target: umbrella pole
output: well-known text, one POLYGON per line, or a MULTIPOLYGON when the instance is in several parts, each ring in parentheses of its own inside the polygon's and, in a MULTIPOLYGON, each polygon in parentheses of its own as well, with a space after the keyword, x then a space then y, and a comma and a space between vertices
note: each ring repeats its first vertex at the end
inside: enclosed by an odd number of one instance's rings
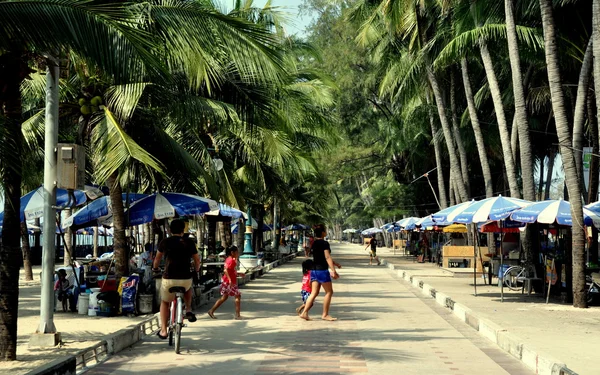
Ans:
MULTIPOLYGON (((474 256, 473 260, 474 260, 473 264, 474 272, 473 270, 474 291, 474 295, 477 296, 477 284, 476 282, 477 278, 476 273, 477 267, 476 260, 477 262, 476 254, 477 256, 476 243, 477 242, 473 241, 474 251, 474 256)), ((477 224, 471 224, 473 225, 474 235, 475 236, 477 235, 476 230, 477 232, 477 224)))
POLYGON ((500 244, 500 265, 499 274, 502 273, 501 286, 501 302, 505 301, 504 300, 504 296, 503 292, 504 286, 504 277, 505 277, 503 265, 503 242, 504 236, 502 228, 503 228, 503 222, 504 221, 500 220, 500 239, 501 237, 500 244))

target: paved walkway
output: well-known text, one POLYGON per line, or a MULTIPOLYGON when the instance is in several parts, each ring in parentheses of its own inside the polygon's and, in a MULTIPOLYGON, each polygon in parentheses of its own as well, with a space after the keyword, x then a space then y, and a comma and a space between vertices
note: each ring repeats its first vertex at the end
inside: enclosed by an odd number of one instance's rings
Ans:
MULTIPOLYGON (((596 375, 600 373, 600 357, 597 352, 600 345, 600 306, 594 306, 587 309, 580 309, 553 299, 547 305, 542 295, 522 295, 520 291, 514 292, 504 288, 504 303, 500 302, 500 289, 495 285, 484 285, 481 278, 477 279, 477 296, 474 296, 473 279, 471 275, 464 277, 452 277, 452 274, 430 263, 421 264, 414 262, 412 258, 397 256, 389 249, 378 249, 378 254, 399 268, 407 271, 423 280, 437 290, 451 296, 454 301, 459 302, 468 307, 479 315, 492 321, 521 338, 524 342, 564 363, 571 369, 580 375, 596 375)), ((494 277, 493 282, 498 281, 494 277)), ((358 248, 357 244, 352 246, 358 248)))
POLYGON ((334 258, 345 267, 340 271, 341 278, 334 283, 335 292, 331 313, 340 319, 336 322, 320 321, 321 306, 320 301, 311 312, 312 321, 306 322, 297 317, 294 311, 299 302, 302 257, 272 271, 243 288, 242 309, 243 321, 233 320, 233 302, 229 301, 217 312, 218 321, 209 319, 206 314, 206 308, 200 312, 200 319, 183 330, 182 355, 176 355, 166 343, 153 336, 88 371, 88 375, 123 374, 186 374, 194 372, 212 374, 289 374, 293 373, 322 374, 370 373, 377 374, 439 374, 443 375, 490 374, 532 374, 517 361, 489 344, 472 329, 459 321, 432 300, 421 296, 408 284, 398 279, 385 267, 368 266, 368 257, 355 245, 333 245, 334 258))

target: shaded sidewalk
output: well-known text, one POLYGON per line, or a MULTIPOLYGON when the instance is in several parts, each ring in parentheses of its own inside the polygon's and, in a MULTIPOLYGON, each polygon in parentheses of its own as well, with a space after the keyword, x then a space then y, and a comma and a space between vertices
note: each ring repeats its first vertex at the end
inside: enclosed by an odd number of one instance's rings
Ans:
POLYGON ((587 309, 581 309, 553 301, 547 305, 542 295, 522 295, 520 291, 516 292, 504 288, 504 302, 500 302, 500 290, 496 284, 486 285, 481 277, 477 278, 477 296, 474 296, 473 277, 453 277, 452 273, 439 268, 434 263, 415 263, 413 258, 395 255, 392 249, 378 249, 378 255, 396 268, 425 282, 437 291, 449 296, 452 300, 466 306, 480 317, 490 320, 508 332, 520 338, 523 343, 564 363, 572 370, 581 375, 600 373, 600 360, 597 351, 600 346, 600 307, 595 306, 587 309))

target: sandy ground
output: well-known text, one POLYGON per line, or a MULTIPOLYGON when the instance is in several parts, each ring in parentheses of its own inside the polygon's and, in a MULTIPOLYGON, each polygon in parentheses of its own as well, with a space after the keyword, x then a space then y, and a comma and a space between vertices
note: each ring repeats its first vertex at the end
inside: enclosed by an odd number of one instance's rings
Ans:
MULTIPOLYGON (((481 278, 477 279, 478 284, 477 289, 478 295, 474 297, 473 277, 452 277, 452 274, 429 263, 420 264, 401 256, 394 256, 391 249, 378 250, 378 255, 396 265, 401 269, 408 270, 422 278, 435 289, 449 295, 454 299, 513 333, 540 350, 567 364, 569 368, 581 375, 590 374, 600 374, 600 357, 597 352, 600 345, 600 307, 596 306, 583 310, 551 299, 548 305, 545 300, 541 295, 525 295, 505 289, 505 302, 500 302, 500 289, 495 285, 484 285, 481 278)), ((493 278, 493 284, 498 279, 493 278)))
POLYGON ((9 373, 13 375, 25 374, 35 368, 45 363, 88 347, 102 340, 105 335, 113 333, 142 321, 149 316, 127 317, 90 317, 73 313, 56 312, 54 316, 54 323, 62 337, 62 346, 50 349, 34 348, 29 348, 28 344, 31 334, 35 332, 39 326, 40 292, 41 285, 39 280, 40 268, 36 267, 34 271, 34 281, 28 282, 24 281, 24 276, 22 271, 19 286, 19 309, 17 361, 6 363, 0 363, 0 373, 9 373))

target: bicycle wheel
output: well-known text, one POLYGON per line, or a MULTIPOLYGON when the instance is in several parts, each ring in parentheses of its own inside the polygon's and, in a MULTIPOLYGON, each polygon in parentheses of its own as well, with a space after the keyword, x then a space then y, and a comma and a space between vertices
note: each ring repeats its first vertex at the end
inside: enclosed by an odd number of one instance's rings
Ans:
POLYGON ((168 342, 169 346, 172 346, 173 344, 173 331, 172 327, 169 327, 168 334, 168 342))
POLYGON ((523 275, 524 269, 520 266, 513 266, 508 268, 504 274, 503 279, 504 285, 511 290, 516 291, 521 290, 523 282, 523 275))
POLYGON ((181 333, 181 324, 175 324, 174 331, 174 333, 175 353, 178 354, 180 353, 181 333))

